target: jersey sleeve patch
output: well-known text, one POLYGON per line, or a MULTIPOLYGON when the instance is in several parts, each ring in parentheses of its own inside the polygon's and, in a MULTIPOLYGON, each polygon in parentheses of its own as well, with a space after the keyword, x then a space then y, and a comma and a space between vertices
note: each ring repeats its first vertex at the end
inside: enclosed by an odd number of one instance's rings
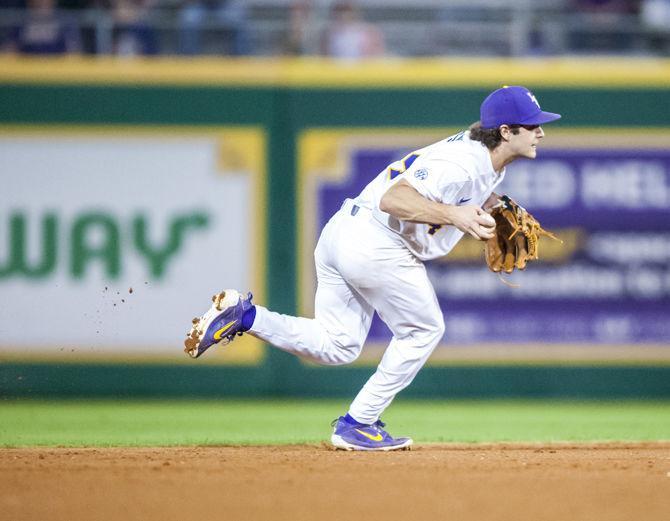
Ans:
POLYGON ((428 169, 424 168, 420 168, 415 171, 414 176, 416 178, 420 180, 425 180, 428 176, 429 172, 428 169))
POLYGON ((419 156, 418 154, 414 153, 412 153, 403 160, 404 166, 404 170, 408 170, 414 162, 419 156))
POLYGON ((392 180, 396 178, 399 175, 407 171, 419 156, 420 155, 416 153, 412 153, 402 159, 399 166, 395 168, 389 168, 389 179, 392 180))

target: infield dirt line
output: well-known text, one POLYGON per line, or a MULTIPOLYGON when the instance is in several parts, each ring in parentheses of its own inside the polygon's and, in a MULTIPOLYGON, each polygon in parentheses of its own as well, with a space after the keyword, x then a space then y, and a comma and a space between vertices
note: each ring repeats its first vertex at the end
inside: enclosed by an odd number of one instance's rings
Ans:
POLYGON ((392 453, 355 453, 331 450, 326 444, 267 446, 115 448, 8 448, 0 450, 0 520, 106 521, 239 520, 339 521, 347 514, 386 521, 452 519, 460 521, 621 520, 665 521, 670 511, 670 442, 635 442, 523 444, 421 444, 416 450, 392 453))

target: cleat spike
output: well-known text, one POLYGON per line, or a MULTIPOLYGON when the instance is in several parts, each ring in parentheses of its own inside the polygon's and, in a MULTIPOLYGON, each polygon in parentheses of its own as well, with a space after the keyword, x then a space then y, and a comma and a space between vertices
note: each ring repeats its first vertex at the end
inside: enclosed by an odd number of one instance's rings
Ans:
POLYGON ((218 309, 216 310, 222 311, 222 303, 225 298, 226 294, 225 291, 214 296, 213 298, 214 306, 218 309))

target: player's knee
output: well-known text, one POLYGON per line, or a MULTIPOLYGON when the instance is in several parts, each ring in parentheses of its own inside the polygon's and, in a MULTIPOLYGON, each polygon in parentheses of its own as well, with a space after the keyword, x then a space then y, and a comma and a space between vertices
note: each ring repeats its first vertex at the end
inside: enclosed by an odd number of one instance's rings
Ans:
POLYGON ((358 358, 359 354, 358 352, 346 351, 347 350, 338 351, 331 351, 323 353, 319 358, 319 362, 324 365, 334 366, 350 364, 358 358))
POLYGON ((435 313, 426 317, 418 323, 406 328, 394 332, 396 338, 403 341, 408 341, 413 345, 418 346, 432 350, 443 338, 445 331, 445 323, 442 313, 435 313))
POLYGON ((324 350, 327 354, 325 363, 329 365, 345 365, 354 362, 359 356, 363 347, 352 338, 342 335, 342 336, 329 337, 329 344, 325 350, 324 350))
POLYGON ((346 365, 351 363, 355 361, 358 357, 358 353, 342 352, 344 353, 339 353, 331 355, 327 365, 337 366, 340 365, 346 365))
POLYGON ((428 339, 427 343, 431 345, 435 345, 441 341, 444 335, 445 331, 445 324, 444 319, 442 313, 435 315, 426 325, 424 329, 424 333, 428 339))

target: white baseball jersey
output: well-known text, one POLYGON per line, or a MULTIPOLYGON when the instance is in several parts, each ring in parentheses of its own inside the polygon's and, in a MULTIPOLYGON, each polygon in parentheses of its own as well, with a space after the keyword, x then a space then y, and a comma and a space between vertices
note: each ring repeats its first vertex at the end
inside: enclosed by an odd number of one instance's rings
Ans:
POLYGON ((413 152, 390 165, 368 184, 354 202, 358 206, 370 209, 377 220, 391 233, 399 235, 413 254, 421 260, 428 260, 447 255, 464 234, 454 226, 438 226, 402 221, 380 210, 379 206, 382 195, 394 184, 402 178, 429 200, 449 205, 483 205, 495 188, 504 178, 504 169, 499 174, 494 170, 488 149, 481 143, 469 139, 469 133, 465 131, 413 152))

